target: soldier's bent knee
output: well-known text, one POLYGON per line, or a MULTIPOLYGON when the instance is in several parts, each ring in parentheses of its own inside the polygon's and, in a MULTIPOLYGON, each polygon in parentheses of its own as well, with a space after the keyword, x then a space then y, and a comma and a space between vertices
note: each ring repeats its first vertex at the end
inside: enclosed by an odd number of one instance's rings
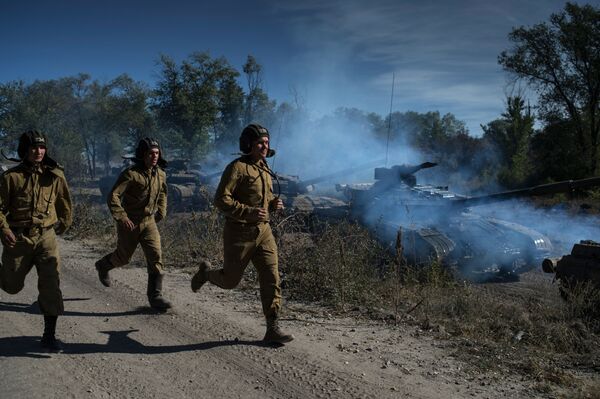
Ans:
MULTIPOLYGON (((243 276, 236 274, 233 275, 231 274, 222 273, 221 276, 220 280, 217 285, 224 289, 232 289, 238 286, 243 276)), ((210 281, 214 283, 212 280, 210 281)))

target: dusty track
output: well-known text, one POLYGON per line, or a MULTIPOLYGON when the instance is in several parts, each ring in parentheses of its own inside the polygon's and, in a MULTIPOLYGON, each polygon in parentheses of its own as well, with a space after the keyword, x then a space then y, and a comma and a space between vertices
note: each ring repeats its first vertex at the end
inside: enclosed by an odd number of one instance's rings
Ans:
POLYGON ((99 254, 89 247, 77 242, 61 241, 63 261, 62 285, 67 313, 59 319, 58 335, 65 343, 65 353, 49 355, 38 352, 42 320, 36 305, 36 273, 31 273, 22 292, 14 297, 0 291, 0 377, 2 398, 193 398, 311 398, 334 397, 371 398, 532 397, 532 392, 527 387, 507 378, 465 375, 459 362, 450 357, 444 343, 436 341, 411 327, 389 327, 352 319, 338 319, 317 307, 287 303, 283 326, 296 334, 296 340, 285 347, 275 348, 265 346, 260 342, 264 329, 257 296, 237 291, 223 291, 210 286, 194 295, 189 288, 189 274, 171 271, 167 276, 167 296, 175 303, 176 311, 157 315, 146 306, 145 294, 146 276, 142 268, 127 268, 113 272, 114 286, 106 289, 98 283, 93 264, 99 254))

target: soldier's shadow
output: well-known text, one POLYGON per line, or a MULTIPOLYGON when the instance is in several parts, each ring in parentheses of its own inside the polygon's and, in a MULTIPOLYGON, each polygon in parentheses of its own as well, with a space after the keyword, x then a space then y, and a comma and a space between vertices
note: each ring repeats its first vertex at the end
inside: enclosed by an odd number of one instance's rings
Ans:
POLYGON ((22 336, 20 337, 12 337, 0 338, 0 358, 5 357, 19 357, 42 358, 50 358, 51 355, 44 353, 40 350, 40 336, 22 336))
MULTIPOLYGON (((109 339, 105 344, 85 343, 63 343, 64 353, 69 354, 83 354, 106 353, 131 354, 144 354, 151 355, 206 350, 219 347, 244 345, 271 348, 281 346, 266 343, 262 341, 229 340, 219 341, 212 341, 183 345, 171 345, 157 346, 145 345, 135 340, 129 336, 130 333, 140 331, 136 329, 121 331, 101 331, 101 333, 109 335, 109 339)), ((36 350, 39 346, 39 337, 24 336, 26 337, 14 337, 0 338, 0 357, 30 357, 39 358, 48 357, 48 355, 36 350)))
MULTIPOLYGON (((160 313, 148 307, 141 306, 131 310, 120 312, 82 312, 65 310, 63 316, 83 316, 108 317, 129 316, 134 315, 153 314, 160 313)), ((15 302, 6 302, 0 301, 0 311, 34 314, 41 314, 37 301, 31 304, 26 304, 15 302)), ((90 300, 90 298, 65 298, 64 302, 73 301, 81 301, 90 300)))

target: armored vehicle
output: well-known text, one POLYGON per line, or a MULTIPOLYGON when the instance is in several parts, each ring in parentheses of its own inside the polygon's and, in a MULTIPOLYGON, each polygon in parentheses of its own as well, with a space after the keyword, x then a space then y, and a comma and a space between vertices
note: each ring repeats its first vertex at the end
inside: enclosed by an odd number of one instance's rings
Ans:
POLYGON ((215 190, 215 187, 211 185, 213 179, 221 174, 221 171, 208 174, 201 172, 199 168, 190 168, 188 160, 177 159, 170 162, 166 170, 167 174, 167 182, 169 201, 169 205, 173 210, 178 211, 205 210, 210 206, 211 200, 215 190))
POLYGON ((276 178, 274 182, 274 188, 275 194, 283 200, 285 207, 288 211, 308 213, 313 213, 323 217, 329 217, 340 218, 345 216, 348 210, 347 203, 341 199, 314 193, 314 184, 328 179, 313 179, 309 181, 302 181, 298 176, 281 174, 276 174, 276 178))
POLYGON ((322 218, 342 218, 347 216, 349 210, 348 203, 343 198, 339 198, 333 195, 324 195, 322 192, 316 193, 316 185, 340 177, 350 175, 359 171, 371 168, 377 165, 383 164, 384 160, 378 160, 320 176, 312 179, 302 180, 297 175, 277 174, 274 175, 274 188, 275 194, 282 199, 286 208, 294 211, 314 214, 322 218))
POLYGON ((569 299, 572 290, 584 284, 591 284, 595 289, 600 289, 600 243, 590 240, 583 240, 573 246, 571 253, 560 258, 547 258, 542 261, 542 270, 547 273, 555 273, 555 279, 560 283, 560 292, 565 299, 569 299))
MULTIPOLYGON (((209 174, 201 172, 199 168, 190 168, 188 160, 177 159, 169 162, 166 169, 168 194, 169 198, 169 209, 173 211, 179 211, 202 210, 208 208, 215 190, 211 184, 214 178, 220 175, 221 171, 209 174)), ((112 168, 108 175, 100 178, 98 185, 103 199, 105 199, 113 186, 119 174, 123 170, 131 164, 131 157, 124 157, 123 165, 119 168, 112 168)))
POLYGON ((375 183, 338 185, 338 189, 344 192, 350 202, 350 212, 355 219, 369 227, 381 241, 393 248, 401 247, 403 256, 408 263, 417 265, 438 262, 456 268, 460 273, 475 279, 500 275, 515 275, 532 267, 550 254, 553 247, 548 237, 532 228, 516 223, 480 214, 470 207, 525 196, 532 196, 571 191, 577 189, 600 185, 600 178, 595 178, 557 183, 475 197, 469 197, 449 192, 448 187, 417 184, 415 173, 422 169, 434 167, 435 163, 428 162, 418 165, 399 165, 388 168, 375 168, 375 183))

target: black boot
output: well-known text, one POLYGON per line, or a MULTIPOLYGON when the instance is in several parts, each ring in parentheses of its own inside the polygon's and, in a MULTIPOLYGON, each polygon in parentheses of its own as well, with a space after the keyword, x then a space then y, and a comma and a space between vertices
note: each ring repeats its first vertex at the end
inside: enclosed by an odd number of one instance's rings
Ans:
POLYGON ((290 342, 294 339, 293 335, 284 333, 279 327, 278 322, 277 316, 271 316, 266 319, 267 323, 267 327, 265 337, 264 335, 263 341, 272 344, 282 344, 290 342))
POLYGON ((154 309, 161 311, 165 311, 168 309, 172 308, 172 304, 168 301, 162 297, 162 292, 163 274, 148 274, 148 284, 147 293, 150 306, 154 309))
POLYGON ((57 321, 57 316, 52 316, 44 315, 44 331, 43 335, 41 339, 41 347, 44 352, 53 353, 59 353, 63 350, 61 341, 55 338, 55 333, 57 321))
POLYGON ((197 292, 208 280, 208 273, 211 267, 210 263, 206 260, 202 260, 199 266, 199 270, 193 275, 191 282, 191 288, 193 292, 197 292))
POLYGON ((111 287, 111 281, 109 275, 109 271, 115 267, 110 263, 109 259, 110 255, 106 255, 95 263, 95 266, 97 270, 99 279, 102 284, 106 287, 111 287))

